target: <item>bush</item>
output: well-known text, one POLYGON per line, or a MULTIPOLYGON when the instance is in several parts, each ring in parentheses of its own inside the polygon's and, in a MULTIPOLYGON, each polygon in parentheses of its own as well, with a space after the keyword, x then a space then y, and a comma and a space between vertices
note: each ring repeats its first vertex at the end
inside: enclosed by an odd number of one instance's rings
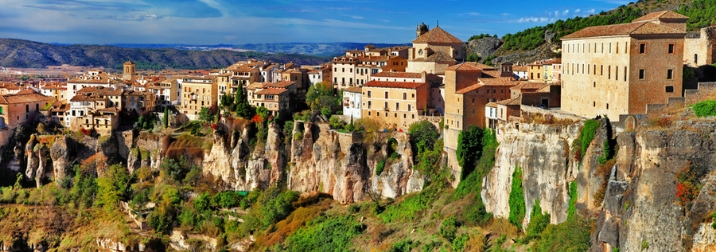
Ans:
POLYGON ((701 117, 716 116, 716 101, 712 100, 706 100, 700 102, 693 105, 692 108, 695 114, 699 117, 701 117))
POLYGON ((385 166, 385 159, 381 159, 377 165, 375 171, 375 173, 378 177, 381 174, 385 166))
POLYGON ((213 196, 212 200, 212 204, 217 207, 220 208, 231 208, 239 206, 242 198, 238 193, 239 192, 231 191, 224 191, 226 192, 221 192, 213 196))
POLYGON ((439 233, 441 236, 447 240, 452 243, 456 236, 457 230, 459 226, 459 223, 458 223, 456 218, 452 216, 444 219, 440 228, 439 233))
POLYGON ((587 220, 581 219, 576 219, 574 220, 568 221, 555 225, 548 225, 542 233, 541 238, 535 245, 535 250, 540 252, 545 251, 587 251, 591 247, 590 238, 590 227, 592 226, 587 220))
POLYGON ((511 191, 509 195, 509 203, 510 211, 508 219, 511 223, 522 229, 522 222, 525 216, 526 208, 524 200, 524 189, 522 183, 522 171, 520 167, 516 166, 513 176, 511 188, 511 191))
POLYGON ((580 160, 586 153, 586 151, 593 139, 595 135, 597 130, 601 124, 599 121, 595 120, 589 120, 585 121, 584 126, 581 132, 580 131, 580 135, 579 139, 581 139, 581 150, 580 154, 581 154, 580 160))
POLYGON ((393 245, 389 251, 392 252, 410 252, 417 244, 414 243, 411 239, 407 239, 396 243, 394 244, 393 245))
POLYGON ((467 244, 470 239, 470 236, 466 234, 462 234, 454 239, 452 243, 452 250, 455 251, 465 251, 465 248, 467 244))
POLYGON ((465 179, 474 169, 478 160, 481 156, 482 146, 483 130, 475 126, 471 126, 468 131, 460 131, 458 138, 458 144, 456 152, 456 156, 458 160, 459 164, 462 168, 461 179, 465 179))
POLYGON ((534 238, 538 237, 543 231, 550 223, 550 215, 547 213, 543 213, 541 208, 539 200, 535 200, 535 204, 531 212, 530 221, 526 229, 526 237, 524 241, 525 243, 534 238))
POLYGON ((424 151, 433 149, 433 145, 440 136, 437 130, 433 124, 428 121, 420 121, 410 125, 408 132, 410 136, 410 141, 415 153, 418 154, 424 151))
POLYGON ((286 251, 347 251, 350 245, 353 237, 364 232, 365 227, 355 220, 350 216, 320 216, 308 222, 306 226, 298 230, 286 239, 286 251))
POLYGON ((569 184, 569 196, 570 196, 568 208, 568 215, 567 220, 572 220, 577 217, 576 214, 576 203, 578 199, 578 190, 576 181, 574 181, 569 184))

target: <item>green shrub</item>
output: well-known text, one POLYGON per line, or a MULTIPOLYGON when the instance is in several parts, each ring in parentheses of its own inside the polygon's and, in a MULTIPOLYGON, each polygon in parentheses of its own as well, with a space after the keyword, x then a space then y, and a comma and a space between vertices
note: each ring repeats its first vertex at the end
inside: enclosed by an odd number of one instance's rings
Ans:
POLYGON ((716 116, 716 101, 712 100, 706 100, 700 102, 693 105, 692 108, 695 114, 699 117, 701 117, 716 116))
POLYGON ((526 208, 524 200, 524 189, 522 183, 522 171, 520 167, 516 166, 513 176, 511 188, 511 191, 509 195, 509 203, 510 211, 508 219, 511 223, 522 229, 522 222, 525 216, 526 208))
POLYGON ((600 121, 594 120, 589 120, 585 121, 584 126, 581 132, 580 131, 581 147, 581 157, 583 157, 586 153, 586 151, 593 139, 596 133, 596 131, 599 127, 601 125, 600 121))
POLYGON ((459 224, 454 216, 450 216, 444 220, 443 221, 441 226, 439 230, 439 234, 444 238, 450 242, 452 242, 455 238, 459 224))
POLYGON ((387 206, 384 211, 378 216, 383 222, 388 223, 395 221, 412 221, 419 217, 419 214, 423 211, 430 208, 435 200, 439 197, 440 191, 438 186, 432 185, 419 192, 414 194, 405 196, 402 202, 387 206))
POLYGON ((351 240, 356 236, 364 232, 365 227, 355 220, 350 216, 320 216, 307 222, 305 227, 298 230, 286 239, 286 251, 348 251, 351 244, 351 240))
POLYGON ((569 194, 570 198, 568 208, 568 215, 567 220, 571 220, 577 217, 576 212, 576 203, 578 199, 578 190, 576 181, 574 181, 569 184, 569 194))
POLYGON ((382 172, 384 170, 385 164, 385 159, 381 159, 377 165, 376 164, 375 175, 379 176, 382 172))
POLYGON ((462 234, 454 239, 452 243, 452 250, 455 251, 464 251, 465 249, 465 247, 470 238, 468 234, 462 234))
POLYGON ((396 243, 394 244, 393 245, 389 251, 392 252, 410 252, 413 248, 417 246, 417 243, 414 243, 411 239, 407 239, 396 243))
POLYGON ((543 231, 550 223, 550 214, 542 212, 540 205, 540 201, 537 199, 533 208, 530 217, 530 221, 526 229, 526 237, 524 242, 528 242, 531 239, 538 237, 543 231))
POLYGON ((535 251, 541 252, 554 251, 588 251, 591 246, 590 239, 590 230, 591 224, 586 220, 580 218, 580 219, 569 220, 557 225, 548 225, 541 234, 541 238, 535 245, 535 251))
POLYGON ((224 191, 226 192, 221 192, 213 196, 212 200, 212 204, 217 207, 220 208, 231 208, 239 206, 242 198, 238 193, 239 192, 231 191, 224 191))
POLYGON ((481 156, 482 146, 483 130, 475 126, 471 126, 468 131, 460 131, 458 138, 458 144, 456 152, 456 156, 459 164, 462 168, 461 179, 465 179, 474 169, 478 160, 481 156))

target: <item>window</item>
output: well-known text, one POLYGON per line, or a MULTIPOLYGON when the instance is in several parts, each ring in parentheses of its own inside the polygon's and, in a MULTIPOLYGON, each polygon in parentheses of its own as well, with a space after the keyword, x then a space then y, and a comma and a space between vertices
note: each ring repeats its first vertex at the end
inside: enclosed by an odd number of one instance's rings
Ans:
POLYGON ((407 98, 407 94, 405 93, 403 93, 403 100, 406 100, 407 98))
POLYGON ((399 111, 400 107, 399 108, 399 103, 396 103, 395 109, 397 110, 395 111, 399 111))
POLYGON ((371 91, 368 91, 367 93, 367 97, 370 98, 371 98, 371 91))
POLYGON ((620 79, 618 77, 618 66, 615 66, 615 80, 616 80, 620 79))
POLYGON ((384 94, 385 97, 383 98, 387 99, 388 97, 388 93, 387 90, 384 94))
POLYGON ((639 53, 642 54, 646 53, 646 44, 642 43, 640 44, 639 45, 639 53))
POLYGON ((596 87, 596 82, 593 82, 593 87, 596 87))
POLYGON ((611 79, 611 66, 608 66, 608 79, 611 79))
POLYGON ((668 47, 668 52, 669 54, 673 54, 674 52, 674 44, 669 44, 668 47))
POLYGON ((408 104, 408 109, 406 110, 411 111, 411 104, 408 104))
POLYGON ((603 65, 600 65, 600 75, 603 76, 603 65))
POLYGON ((624 69, 624 73, 623 75, 624 77, 624 81, 627 81, 627 68, 625 65, 624 69))
POLYGON ((667 72, 667 79, 673 79, 673 69, 668 69, 667 72))
POLYGON ((643 69, 639 69, 639 79, 643 80, 645 77, 645 70, 643 69))
POLYGON ((596 103, 597 102, 593 101, 593 107, 596 107, 596 103))
POLYGON ((372 102, 370 101, 368 101, 368 109, 370 109, 372 104, 372 102))
POLYGON ((668 93, 673 93, 674 91, 674 87, 672 86, 666 86, 665 91, 668 93))
POLYGON ((609 104, 607 102, 606 104, 606 108, 608 111, 609 107, 609 104))
POLYGON ((698 54, 694 54, 694 63, 697 64, 698 64, 698 54))

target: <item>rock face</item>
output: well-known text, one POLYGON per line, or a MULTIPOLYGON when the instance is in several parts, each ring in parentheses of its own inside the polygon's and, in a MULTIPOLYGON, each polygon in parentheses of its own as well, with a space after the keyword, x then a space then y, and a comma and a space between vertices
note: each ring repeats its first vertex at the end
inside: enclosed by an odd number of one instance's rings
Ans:
POLYGON ((483 59, 492 54, 502 45, 502 41, 498 38, 490 37, 484 37, 486 38, 476 39, 468 41, 467 48, 466 48, 469 54, 476 54, 483 59))
POLYGON ((287 177, 289 189, 301 192, 310 192, 317 191, 333 195, 334 199, 342 203, 350 203, 366 199, 369 193, 374 193, 383 197, 396 197, 404 194, 422 190, 424 180, 422 176, 412 169, 412 153, 408 138, 403 132, 392 135, 396 140, 397 144, 396 152, 401 156, 393 161, 386 159, 389 135, 378 135, 374 143, 369 144, 363 142, 364 135, 357 133, 341 133, 329 130, 328 124, 315 124, 311 122, 304 123, 298 122, 294 128, 294 136, 301 130, 303 138, 294 139, 292 144, 291 161, 293 165, 289 169, 287 177), (376 176, 376 169, 381 160, 386 160, 384 168, 380 174, 376 176))
POLYGON ((649 130, 619 134, 618 138, 619 148, 616 165, 610 177, 607 191, 597 223, 597 228, 593 238, 593 251, 618 247, 623 251, 637 251, 647 247, 649 251, 682 251, 691 249, 695 251, 709 251, 716 246, 713 229, 710 225, 712 221, 712 212, 716 205, 716 177, 713 173, 716 156, 716 147, 713 142, 716 126, 711 123, 689 123, 689 130, 649 130), (706 176, 700 178, 702 188, 691 203, 684 207, 677 195, 677 185, 679 181, 676 174, 685 167, 705 171, 706 176))
POLYGON ((155 171, 159 171, 164 156, 163 154, 167 147, 162 139, 166 136, 159 134, 154 134, 143 132, 137 137, 136 142, 128 154, 127 161, 128 169, 130 173, 142 167, 148 167, 155 171))
MULTIPOLYGON (((511 190, 512 178, 515 169, 518 165, 523 171, 523 183, 526 208, 526 213, 530 213, 536 199, 540 200, 541 209, 551 215, 551 223, 556 224, 566 220, 569 199, 568 186, 576 177, 577 165, 569 155, 570 145, 579 135, 581 124, 561 125, 527 124, 522 123, 517 127, 511 123, 501 130, 497 137, 500 144, 496 152, 495 165, 485 179, 481 193, 488 212, 492 212, 495 217, 507 218, 510 211, 508 201, 511 190)), ((529 216, 526 216, 523 227, 529 222, 529 216)))

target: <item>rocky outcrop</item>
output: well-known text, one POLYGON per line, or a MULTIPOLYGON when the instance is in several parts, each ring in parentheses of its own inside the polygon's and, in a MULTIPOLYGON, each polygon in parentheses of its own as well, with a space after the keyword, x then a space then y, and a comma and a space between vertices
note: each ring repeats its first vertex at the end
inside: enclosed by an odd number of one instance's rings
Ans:
MULTIPOLYGON (((508 202, 515 168, 519 166, 523 172, 523 185, 527 214, 534 206, 535 200, 539 199, 541 208, 551 216, 551 223, 559 223, 566 220, 569 197, 568 189, 569 183, 575 179, 577 170, 577 165, 570 156, 570 145, 579 135, 581 124, 563 125, 551 125, 522 123, 518 126, 514 124, 508 124, 497 134, 500 145, 496 151, 495 165, 485 179, 481 194, 487 210, 493 213, 495 217, 508 218, 510 211, 508 202)), ((529 222, 529 216, 526 216, 523 227, 529 222)))
POLYGON ((502 45, 502 41, 498 38, 492 37, 485 37, 485 38, 469 40, 466 47, 468 54, 475 54, 481 58, 484 59, 491 55, 502 45))
POLYGON ((716 177, 713 173, 716 156, 716 147, 713 143, 715 126, 711 123, 701 123, 685 122, 689 129, 659 129, 625 133, 618 135, 619 151, 616 165, 611 175, 603 205, 598 218, 596 231, 593 238, 593 251, 599 251, 616 247, 623 251, 636 251, 646 248, 650 251, 682 251, 691 249, 695 251, 707 251, 715 246, 713 230, 710 226, 713 210, 716 206, 716 177), (683 168, 689 168, 693 171, 700 171, 707 175, 699 179, 703 186, 693 201, 684 206, 677 196, 678 174, 683 168))
POLYGON ((146 132, 142 132, 136 139, 136 143, 132 147, 128 154, 127 161, 127 166, 130 173, 142 167, 148 167, 155 171, 159 171, 164 156, 164 152, 167 148, 166 144, 164 140, 165 135, 159 134, 154 134, 146 132))
POLYGON ((294 139, 292 144, 291 161, 293 165, 289 168, 287 178, 289 189, 301 192, 313 192, 318 191, 332 195, 334 199, 342 203, 350 203, 366 199, 369 193, 375 193, 384 197, 396 197, 404 194, 421 190, 424 182, 422 175, 412 169, 412 153, 407 135, 403 133, 385 134, 378 133, 375 142, 369 143, 364 143, 362 133, 341 133, 330 130, 328 124, 307 122, 296 122, 293 135, 302 135, 302 137, 294 139), (396 150, 401 156, 397 160, 391 161, 387 157, 387 141, 390 136, 395 137, 398 144, 396 150), (381 160, 385 160, 384 170, 376 176, 376 169, 381 160))

